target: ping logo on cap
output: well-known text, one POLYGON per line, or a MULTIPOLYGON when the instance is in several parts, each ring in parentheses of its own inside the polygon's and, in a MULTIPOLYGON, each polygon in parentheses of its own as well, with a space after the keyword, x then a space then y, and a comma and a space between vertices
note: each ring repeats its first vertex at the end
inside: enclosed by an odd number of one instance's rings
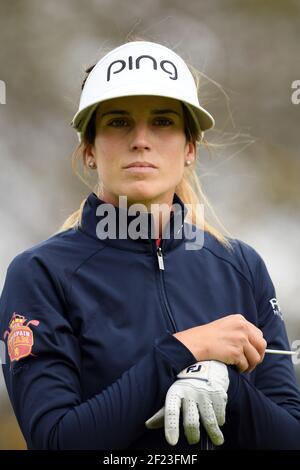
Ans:
MULTIPOLYGON (((117 74, 121 72, 128 66, 128 70, 140 69, 141 61, 143 59, 150 59, 152 62, 154 71, 158 69, 158 65, 156 59, 150 55, 140 55, 134 61, 132 56, 128 56, 128 65, 125 60, 121 59, 117 59, 110 63, 107 69, 107 81, 110 81, 112 75, 117 74)), ((177 80, 178 76, 177 68, 173 62, 169 60, 161 60, 159 63, 161 70, 169 75, 170 80, 177 80)))

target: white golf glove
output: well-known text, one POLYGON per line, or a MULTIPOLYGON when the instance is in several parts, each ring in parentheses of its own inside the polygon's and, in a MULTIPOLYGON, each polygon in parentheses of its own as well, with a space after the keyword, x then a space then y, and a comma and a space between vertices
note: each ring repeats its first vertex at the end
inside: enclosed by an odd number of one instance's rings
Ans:
POLYGON ((227 401, 227 392, 229 384, 229 379, 227 367, 224 363, 217 361, 211 360, 199 362, 186 368, 177 375, 177 379, 169 389, 166 396, 165 405, 149 419, 144 423, 148 429, 158 429, 165 425, 165 435, 167 442, 171 445, 176 445, 179 438, 179 421, 181 402, 182 400, 182 407, 184 432, 189 444, 197 444, 200 440, 200 420, 204 427, 213 444, 221 446, 224 442, 224 437, 219 427, 225 423, 225 412, 227 401))

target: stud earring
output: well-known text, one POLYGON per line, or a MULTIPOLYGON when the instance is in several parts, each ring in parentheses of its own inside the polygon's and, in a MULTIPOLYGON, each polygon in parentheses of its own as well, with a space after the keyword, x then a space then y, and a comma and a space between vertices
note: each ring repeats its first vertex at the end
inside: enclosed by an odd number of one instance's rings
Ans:
POLYGON ((188 160, 186 162, 186 166, 190 165, 192 162, 188 160))
POLYGON ((90 160, 88 164, 89 168, 94 169, 96 168, 96 163, 92 160, 90 160))

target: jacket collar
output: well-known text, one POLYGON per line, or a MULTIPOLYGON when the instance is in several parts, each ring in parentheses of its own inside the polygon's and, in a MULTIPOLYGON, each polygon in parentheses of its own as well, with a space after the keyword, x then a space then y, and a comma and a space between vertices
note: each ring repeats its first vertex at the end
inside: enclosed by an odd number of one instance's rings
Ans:
MULTIPOLYGON (((155 253, 157 249, 154 228, 154 218, 152 212, 140 212, 134 215, 130 214, 126 205, 119 207, 105 202, 92 191, 87 198, 84 205, 82 214, 81 223, 78 229, 106 244, 116 248, 134 251, 141 251, 143 252, 151 250, 155 253), (109 209, 111 216, 108 221, 115 221, 115 231, 113 235, 107 233, 108 229, 107 223, 108 219, 108 214, 107 209, 109 209), (135 239, 129 235, 135 226, 139 236, 135 239), (141 222, 139 226, 137 222, 141 222)), ((164 252, 169 251, 175 248, 185 241, 184 228, 184 223, 188 210, 183 202, 175 192, 172 203, 173 205, 169 220, 165 227, 160 246, 164 252)))

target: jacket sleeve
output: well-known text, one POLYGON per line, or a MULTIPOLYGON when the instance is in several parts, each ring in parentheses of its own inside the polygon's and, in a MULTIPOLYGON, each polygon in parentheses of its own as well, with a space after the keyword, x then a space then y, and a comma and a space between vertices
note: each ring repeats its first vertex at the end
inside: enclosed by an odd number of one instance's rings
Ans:
POLYGON ((29 449, 121 449, 126 448, 140 437, 146 430, 144 422, 162 406, 168 389, 175 380, 178 372, 197 361, 191 352, 169 332, 154 340, 151 350, 112 384, 88 400, 82 402, 81 393, 81 370, 80 345, 69 321, 64 289, 37 256, 29 252, 23 252, 14 259, 8 269, 0 301, 0 326, 1 340, 5 336, 5 342, 11 345, 11 358, 7 356, 3 369, 6 385, 13 408, 29 449), (14 313, 27 319, 24 325, 31 324, 23 330, 25 335, 31 330, 34 342, 30 356, 27 349, 18 345, 9 328, 10 321, 14 313), (17 361, 14 354, 22 352, 26 355, 17 361))
MULTIPOLYGON (((265 354, 264 360, 253 370, 254 380, 249 380, 249 374, 241 374, 233 367, 229 367, 230 386, 228 392, 228 400, 224 432, 225 442, 224 447, 265 449, 300 449, 300 394, 296 379, 294 367, 291 357, 286 355, 265 354)), ((251 273, 258 316, 258 326, 263 332, 268 348, 286 350, 291 349, 288 339, 282 313, 278 304, 274 287, 264 261, 256 251, 245 243, 241 242, 242 252, 251 273)))

